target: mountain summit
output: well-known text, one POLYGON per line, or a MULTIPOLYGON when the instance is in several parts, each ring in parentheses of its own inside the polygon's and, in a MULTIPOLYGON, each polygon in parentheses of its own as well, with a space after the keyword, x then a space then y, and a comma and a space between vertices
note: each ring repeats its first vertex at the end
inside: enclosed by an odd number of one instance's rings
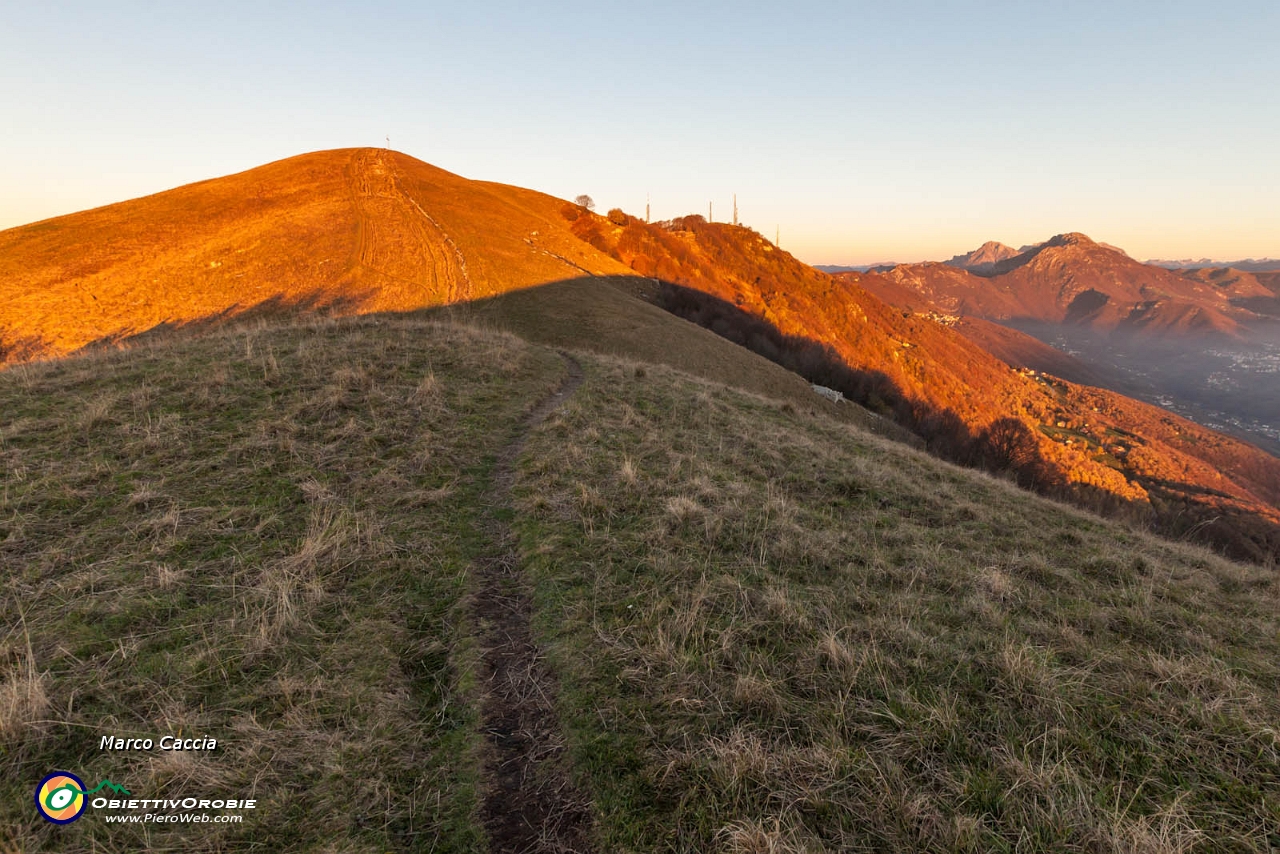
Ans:
POLYGON ((1020 251, 997 241, 988 241, 978 248, 968 253, 957 255, 944 263, 950 266, 957 267, 977 273, 988 272, 999 263, 1020 254, 1020 251))
POLYGON ((1109 329, 1124 328, 1166 332, 1213 332, 1235 334, 1241 321, 1254 317, 1244 300, 1275 296, 1264 288, 1245 281, 1222 287, 1138 262, 1119 249, 1077 232, 1067 232, 1016 252, 999 243, 988 243, 971 253, 941 264, 900 265, 884 275, 897 287, 914 289, 945 311, 997 321, 1025 319, 1083 324, 1109 329))

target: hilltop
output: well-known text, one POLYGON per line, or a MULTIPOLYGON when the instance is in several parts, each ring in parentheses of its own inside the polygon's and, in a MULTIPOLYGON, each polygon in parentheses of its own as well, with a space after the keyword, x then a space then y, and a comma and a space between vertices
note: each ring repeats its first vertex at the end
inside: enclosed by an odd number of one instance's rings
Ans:
POLYGON ((0 366, 168 332, 196 331, 237 319, 273 320, 300 314, 341 315, 463 305, 470 323, 504 326, 552 344, 590 343, 602 350, 685 367, 710 378, 892 431, 882 419, 826 403, 796 376, 634 298, 628 283, 633 271, 573 236, 562 211, 568 203, 535 191, 464 178, 395 151, 367 148, 316 152, 138 199, 0 232, 0 366), (520 294, 537 287, 534 298, 520 294))
POLYGON ((301 155, 227 177, 200 182, 147 197, 0 232, 0 339, 51 355, 64 354, 99 339, 119 338, 165 324, 177 324, 260 307, 328 307, 344 312, 403 311, 476 299, 581 275, 608 275, 630 271, 568 236, 558 211, 564 202, 534 191, 465 179, 392 150, 350 149, 301 155))

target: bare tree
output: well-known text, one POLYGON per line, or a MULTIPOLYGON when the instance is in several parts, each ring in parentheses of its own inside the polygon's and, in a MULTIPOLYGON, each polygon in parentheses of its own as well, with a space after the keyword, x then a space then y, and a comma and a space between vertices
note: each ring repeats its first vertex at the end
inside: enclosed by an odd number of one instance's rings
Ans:
POLYGON ((588 194, 581 194, 574 199, 575 203, 581 207, 585 208, 588 210, 594 210, 595 204, 593 199, 588 194))
POLYGON ((1042 458, 1035 433, 1017 418, 1005 417, 992 422, 976 440, 979 463, 992 472, 1010 472, 1021 486, 1044 491, 1062 482, 1062 472, 1051 462, 1042 458))
POLYGON ((1015 472, 1028 467, 1039 460, 1039 450, 1035 437, 1029 428, 1018 419, 1011 417, 1005 417, 993 421, 979 437, 982 461, 988 469, 996 472, 1011 471, 1015 472))

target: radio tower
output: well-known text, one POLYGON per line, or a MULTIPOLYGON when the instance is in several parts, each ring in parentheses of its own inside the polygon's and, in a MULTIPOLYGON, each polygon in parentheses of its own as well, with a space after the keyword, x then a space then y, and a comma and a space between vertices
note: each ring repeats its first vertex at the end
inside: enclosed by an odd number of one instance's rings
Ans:
POLYGON ((646 199, 646 214, 645 219, 646 223, 650 223, 650 197, 647 192, 646 199))
POLYGON ((708 219, 707 217, 708 222, 713 222, 712 209, 712 203, 713 202, 709 201, 708 210, 708 219))
POLYGON ((738 209, 736 199, 736 192, 733 196, 733 224, 737 227, 739 224, 738 209))

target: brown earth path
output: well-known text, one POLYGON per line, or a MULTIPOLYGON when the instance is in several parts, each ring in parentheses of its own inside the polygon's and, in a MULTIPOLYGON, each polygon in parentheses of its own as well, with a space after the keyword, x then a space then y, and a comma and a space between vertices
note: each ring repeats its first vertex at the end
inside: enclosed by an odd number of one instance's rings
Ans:
POLYGON ((449 287, 449 302, 470 301, 476 297, 467 267, 465 258, 457 244, 434 217, 430 214, 412 197, 401 187, 399 170, 392 166, 392 177, 394 188, 406 202, 412 206, 421 216, 429 222, 452 252, 456 263, 454 270, 455 276, 449 287))
POLYGON ((426 293, 426 304, 458 302, 472 298, 469 276, 461 252, 439 223, 402 189, 393 155, 374 149, 360 149, 353 154, 348 171, 357 227, 357 238, 351 265, 358 276, 371 277, 389 302, 388 308, 418 307, 425 303, 421 294, 426 293))
POLYGON ((571 355, 561 352, 569 372, 560 385, 528 414, 519 432, 498 457, 484 506, 482 529, 494 545, 493 552, 477 562, 473 611, 482 645, 483 725, 486 739, 481 814, 493 854, 529 854, 533 852, 591 852, 591 802, 575 789, 566 772, 565 740, 555 713, 555 681, 529 630, 533 596, 521 571, 514 533, 505 518, 511 507, 517 461, 531 432, 571 396, 584 379, 581 366, 571 355))

